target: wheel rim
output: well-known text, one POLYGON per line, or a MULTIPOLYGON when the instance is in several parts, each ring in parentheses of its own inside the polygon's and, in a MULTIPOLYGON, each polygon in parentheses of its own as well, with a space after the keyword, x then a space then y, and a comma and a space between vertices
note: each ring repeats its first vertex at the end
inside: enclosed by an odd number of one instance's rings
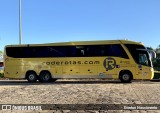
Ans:
POLYGON ((42 81, 46 82, 50 80, 50 74, 48 73, 43 73, 42 76, 43 81, 42 79, 42 81))
POLYGON ((128 74, 125 74, 122 76, 123 80, 128 81, 130 77, 128 74))
POLYGON ((30 74, 29 76, 29 80, 34 80, 35 79, 35 75, 34 74, 30 74))
POLYGON ((49 74, 45 74, 47 75, 44 75, 44 80, 49 80, 50 77, 49 74))

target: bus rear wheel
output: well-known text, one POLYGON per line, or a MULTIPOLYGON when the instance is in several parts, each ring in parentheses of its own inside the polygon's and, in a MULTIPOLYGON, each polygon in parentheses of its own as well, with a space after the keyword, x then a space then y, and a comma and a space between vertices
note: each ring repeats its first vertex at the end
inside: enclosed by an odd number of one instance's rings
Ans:
POLYGON ((51 74, 47 71, 42 71, 39 76, 39 81, 42 82, 50 82, 52 79, 51 74))
POLYGON ((120 78, 121 82, 126 83, 130 83, 132 79, 132 77, 131 73, 127 72, 122 73, 120 74, 120 78))
POLYGON ((26 77, 29 83, 30 82, 36 82, 38 78, 37 77, 36 73, 34 72, 27 72, 26 77))

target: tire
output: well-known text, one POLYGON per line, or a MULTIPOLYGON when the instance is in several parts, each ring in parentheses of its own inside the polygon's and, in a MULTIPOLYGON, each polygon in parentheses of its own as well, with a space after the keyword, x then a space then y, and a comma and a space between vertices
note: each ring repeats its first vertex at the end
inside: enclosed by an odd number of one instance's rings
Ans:
POLYGON ((131 83, 132 77, 133 76, 129 73, 122 73, 120 79, 122 83, 131 83))
POLYGON ((52 78, 50 73, 46 71, 42 71, 39 76, 39 81, 42 82, 49 82, 53 79, 52 78))
POLYGON ((26 77, 29 83, 30 82, 36 82, 38 78, 35 72, 28 72, 26 75, 26 77))

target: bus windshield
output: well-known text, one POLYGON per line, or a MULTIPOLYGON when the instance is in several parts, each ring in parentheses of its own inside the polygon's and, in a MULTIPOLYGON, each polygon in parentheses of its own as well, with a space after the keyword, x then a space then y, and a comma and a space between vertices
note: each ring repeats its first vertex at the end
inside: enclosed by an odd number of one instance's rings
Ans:
POLYGON ((149 55, 150 54, 146 51, 137 51, 138 53, 139 61, 138 62, 139 64, 152 67, 152 65, 149 55))
POLYGON ((147 51, 145 47, 141 45, 131 44, 125 44, 125 45, 128 49, 136 63, 140 64, 141 65, 152 67, 152 64, 151 59, 148 52, 147 51))

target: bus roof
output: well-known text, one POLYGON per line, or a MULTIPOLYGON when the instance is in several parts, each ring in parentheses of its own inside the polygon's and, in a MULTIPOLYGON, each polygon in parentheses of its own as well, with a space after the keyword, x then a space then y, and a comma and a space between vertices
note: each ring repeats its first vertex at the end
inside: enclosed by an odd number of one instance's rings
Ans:
POLYGON ((126 40, 96 40, 94 41, 81 41, 67 42, 63 42, 51 43, 37 44, 29 44, 15 45, 8 45, 5 47, 19 47, 34 46, 65 46, 69 45, 67 46, 72 45, 93 45, 108 44, 133 44, 144 45, 140 42, 138 42, 126 40))

